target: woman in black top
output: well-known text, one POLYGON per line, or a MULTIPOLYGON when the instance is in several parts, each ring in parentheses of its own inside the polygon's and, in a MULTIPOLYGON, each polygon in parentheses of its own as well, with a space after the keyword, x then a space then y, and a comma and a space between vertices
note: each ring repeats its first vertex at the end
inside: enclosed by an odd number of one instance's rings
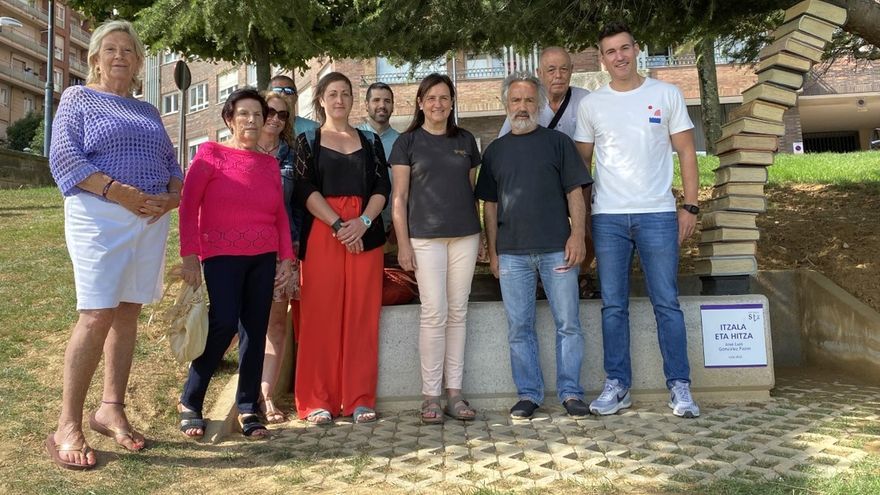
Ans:
POLYGON ((376 421, 375 396, 377 378, 378 332, 382 287, 383 259, 384 229, 380 215, 390 191, 387 165, 379 136, 357 130, 348 123, 353 101, 351 81, 341 73, 333 72, 323 77, 316 86, 313 107, 321 125, 317 132, 299 134, 295 147, 296 173, 295 198, 303 202, 308 214, 302 224, 299 255, 302 265, 301 314, 295 390, 296 407, 300 418, 318 424, 328 423, 336 416, 352 416, 355 423, 376 421))
POLYGON ((423 80, 417 91, 415 116, 407 131, 398 138, 392 150, 393 198, 392 216, 399 247, 398 259, 402 268, 415 271, 421 303, 419 345, 423 397, 421 420, 426 423, 440 423, 443 419, 440 402, 444 379, 447 397, 445 413, 458 420, 474 420, 475 412, 461 394, 463 375, 467 307, 479 244, 480 225, 473 191, 480 155, 474 136, 455 124, 453 113, 455 93, 451 80, 445 75, 431 74, 423 80))

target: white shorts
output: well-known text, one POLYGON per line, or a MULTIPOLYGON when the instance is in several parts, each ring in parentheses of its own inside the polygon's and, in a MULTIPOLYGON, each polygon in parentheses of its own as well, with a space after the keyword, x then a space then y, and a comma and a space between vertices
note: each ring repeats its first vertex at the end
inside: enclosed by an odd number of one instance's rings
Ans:
POLYGON ((166 214, 155 223, 148 225, 149 218, 138 217, 120 205, 103 201, 88 193, 81 193, 66 198, 64 204, 66 241, 73 266, 78 310, 115 308, 122 302, 146 304, 156 301, 161 297, 166 245, 169 228, 170 215, 166 214))

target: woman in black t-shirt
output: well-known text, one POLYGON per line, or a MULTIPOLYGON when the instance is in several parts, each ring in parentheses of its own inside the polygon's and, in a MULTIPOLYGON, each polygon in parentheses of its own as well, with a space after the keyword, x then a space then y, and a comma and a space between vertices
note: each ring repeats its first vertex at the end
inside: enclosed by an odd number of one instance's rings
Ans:
POLYGON ((396 141, 390 159, 393 177, 392 216, 399 247, 398 259, 403 270, 415 270, 421 303, 419 345, 424 402, 421 411, 421 420, 426 423, 439 423, 443 421, 440 399, 445 374, 447 398, 445 413, 458 420, 474 420, 475 412, 461 394, 463 370, 467 307, 479 244, 480 225, 473 191, 480 154, 473 135, 455 124, 453 113, 455 91, 451 80, 445 75, 431 74, 422 81, 416 94, 416 111, 409 127, 396 141))
POLYGON ((313 106, 321 126, 316 132, 299 134, 295 146, 296 181, 294 198, 303 202, 308 214, 302 224, 299 254, 302 266, 301 311, 295 390, 296 407, 300 418, 316 424, 328 423, 335 417, 352 415, 354 423, 375 422, 379 316, 381 307, 383 260, 384 229, 380 215, 390 191, 387 164, 379 137, 371 133, 362 133, 348 124, 353 102, 351 81, 341 73, 333 72, 323 77, 316 87, 313 106))

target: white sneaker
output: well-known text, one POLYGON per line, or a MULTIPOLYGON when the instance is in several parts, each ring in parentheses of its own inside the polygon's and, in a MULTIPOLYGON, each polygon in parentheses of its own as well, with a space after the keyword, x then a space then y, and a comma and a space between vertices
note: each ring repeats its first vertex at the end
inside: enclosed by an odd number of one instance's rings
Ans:
POLYGON ((609 415, 617 413, 619 410, 629 408, 632 404, 630 394, 628 388, 622 386, 617 379, 606 379, 602 393, 594 400, 590 404, 590 413, 597 415, 609 415))
POLYGON ((675 416, 687 418, 694 418, 699 417, 700 413, 699 407, 692 398, 688 382, 676 380, 673 385, 670 391, 670 398, 668 405, 672 410, 675 416))

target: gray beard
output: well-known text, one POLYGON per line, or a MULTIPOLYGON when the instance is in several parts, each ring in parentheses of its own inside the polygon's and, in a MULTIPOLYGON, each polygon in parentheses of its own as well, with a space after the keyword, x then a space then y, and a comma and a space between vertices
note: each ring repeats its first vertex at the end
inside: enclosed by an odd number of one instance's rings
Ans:
POLYGON ((511 129, 520 132, 528 132, 533 130, 538 126, 537 119, 535 116, 530 115, 528 120, 521 120, 513 118, 509 116, 510 123, 511 129))

